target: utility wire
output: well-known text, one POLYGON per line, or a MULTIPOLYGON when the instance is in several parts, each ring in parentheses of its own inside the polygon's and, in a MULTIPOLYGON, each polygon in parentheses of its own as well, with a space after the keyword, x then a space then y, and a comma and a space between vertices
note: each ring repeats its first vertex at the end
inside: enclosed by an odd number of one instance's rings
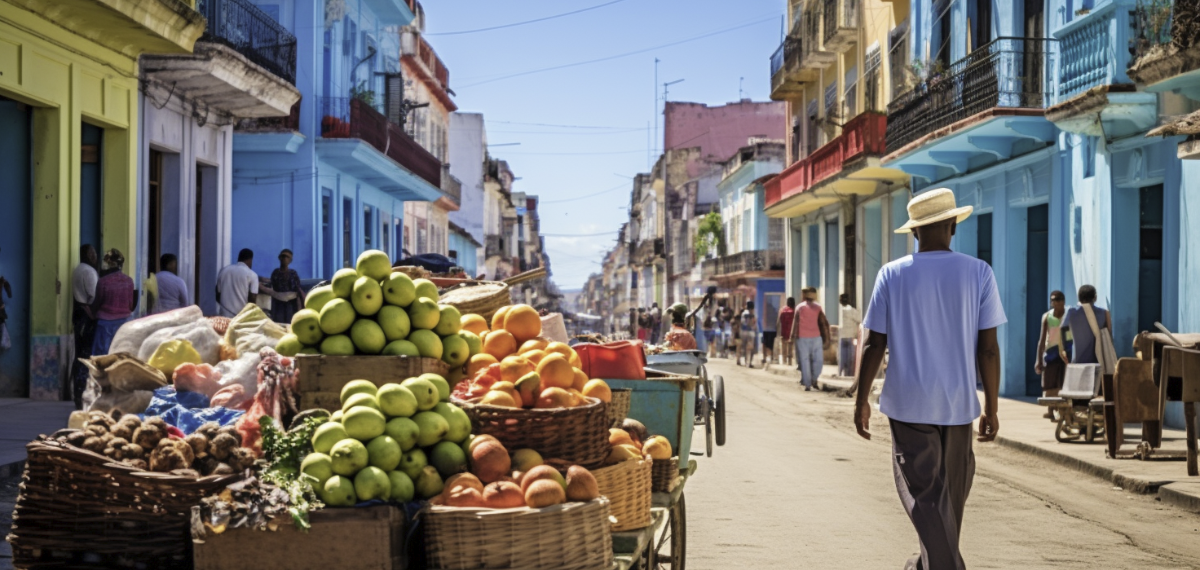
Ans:
POLYGON ((744 24, 727 28, 688 38, 620 54, 594 59, 516 73, 493 78, 461 86, 457 89, 464 89, 507 79, 540 73, 618 59, 703 39, 775 20, 776 16, 757 20, 744 24))
POLYGON ((585 125, 555 124, 508 121, 488 120, 487 122, 493 124, 505 124, 531 126, 536 126, 560 128, 591 129, 621 129, 644 130, 650 127, 603 126, 585 125))
POLYGON ((591 234, 553 234, 543 233, 538 235, 545 237, 596 237, 620 233, 619 229, 613 231, 603 232, 591 234))
POLYGON ((458 35, 482 32, 503 29, 545 21, 572 15, 597 9, 622 2, 625 0, 614 0, 609 2, 573 11, 531 20, 478 29, 423 34, 429 36, 458 35))
POLYGON ((576 201, 597 196, 625 188, 629 187, 628 183, 623 183, 617 186, 591 194, 577 197, 554 200, 539 200, 539 205, 560 203, 576 201))

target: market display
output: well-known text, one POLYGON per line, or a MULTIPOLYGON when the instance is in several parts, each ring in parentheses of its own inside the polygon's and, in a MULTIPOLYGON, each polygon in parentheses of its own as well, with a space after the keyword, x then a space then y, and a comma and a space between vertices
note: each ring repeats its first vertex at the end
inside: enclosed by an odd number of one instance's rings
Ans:
POLYGON ((216 423, 206 423, 189 436, 179 437, 180 432, 158 417, 141 418, 132 414, 91 412, 83 429, 61 430, 52 436, 58 441, 96 453, 139 469, 183 476, 224 475, 246 470, 253 466, 256 458, 252 450, 241 446, 241 436, 233 426, 222 427, 216 423))

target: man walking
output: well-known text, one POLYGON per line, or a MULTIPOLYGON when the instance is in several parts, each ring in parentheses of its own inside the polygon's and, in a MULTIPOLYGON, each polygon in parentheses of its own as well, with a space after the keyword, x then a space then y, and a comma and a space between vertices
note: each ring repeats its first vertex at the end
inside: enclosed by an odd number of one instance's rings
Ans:
POLYGON ((91 305, 94 300, 99 276, 97 268, 99 260, 95 248, 90 244, 83 244, 80 249, 80 262, 72 274, 72 291, 73 307, 72 316, 75 347, 75 358, 72 362, 72 396, 76 409, 82 409, 82 395, 85 390, 89 373, 87 368, 77 360, 90 358, 95 335, 97 321, 91 309, 91 305))
POLYGON ((216 295, 220 316, 233 318, 247 305, 254 303, 260 287, 258 275, 252 270, 253 252, 249 249, 242 249, 239 253, 237 263, 233 264, 222 269, 218 274, 217 281, 216 295))
POLYGON ((905 570, 961 570, 966 567, 958 548, 963 514, 975 471, 971 423, 979 417, 979 442, 993 441, 999 428, 997 409, 1000 367, 996 327, 1007 322, 991 267, 979 259, 951 251, 950 244, 958 223, 969 217, 972 207, 957 208, 951 189, 934 189, 915 198, 908 204, 909 221, 895 233, 914 232, 918 245, 918 252, 887 264, 879 273, 864 324, 869 331, 860 370, 854 420, 859 435, 870 440, 871 387, 887 349, 891 353, 879 409, 889 418, 893 442, 893 468, 898 493, 920 539, 920 556, 910 560, 905 570), (977 375, 982 381, 986 401, 982 416, 976 390, 977 375))
POLYGON ((781 337, 780 348, 781 363, 787 366, 791 366, 793 362, 793 357, 795 353, 795 346, 792 340, 792 325, 794 321, 796 302, 793 296, 786 299, 786 306, 779 313, 777 318, 776 329, 781 337))
POLYGON ((861 320, 860 311, 850 304, 850 296, 844 293, 839 296, 840 308, 840 314, 838 364, 838 376, 853 376, 855 363, 855 342, 858 336, 858 331, 861 320))
POLYGON ((803 289, 802 294, 803 302, 796 308, 791 337, 795 339, 796 353, 801 374, 801 382, 806 391, 811 391, 822 371, 824 362, 823 351, 829 340, 829 325, 821 305, 816 302, 817 290, 811 287, 803 289))

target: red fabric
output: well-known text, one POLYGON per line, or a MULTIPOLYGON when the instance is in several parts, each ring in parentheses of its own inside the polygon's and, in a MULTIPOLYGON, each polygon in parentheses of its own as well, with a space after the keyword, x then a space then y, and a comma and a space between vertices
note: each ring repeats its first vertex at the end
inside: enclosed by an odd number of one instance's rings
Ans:
POLYGON ((590 378, 611 379, 645 379, 646 361, 642 341, 627 340, 603 344, 578 344, 573 347, 580 358, 583 372, 590 378))
POLYGON ((135 287, 132 278, 119 271, 115 271, 100 278, 97 283, 95 298, 100 301, 97 318, 101 320, 118 320, 130 317, 133 304, 135 287))
POLYGON ((779 325, 780 329, 779 332, 784 340, 788 340, 791 338, 792 326, 795 314, 794 308, 790 307, 785 307, 780 311, 779 318, 779 325))

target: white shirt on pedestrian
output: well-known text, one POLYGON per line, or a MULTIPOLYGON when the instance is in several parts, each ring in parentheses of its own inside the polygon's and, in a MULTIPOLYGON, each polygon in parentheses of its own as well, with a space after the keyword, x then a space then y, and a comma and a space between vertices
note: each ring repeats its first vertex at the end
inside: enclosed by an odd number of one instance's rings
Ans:
POLYGON ((152 313, 161 313, 190 305, 187 296, 187 285, 180 277, 169 271, 163 270, 156 273, 158 296, 152 313))
POLYGON ((870 330, 887 335, 889 360, 880 400, 880 411, 891 419, 909 423, 953 426, 972 423, 981 412, 976 388, 978 376, 976 356, 978 332, 1005 324, 1006 320, 992 268, 985 262, 961 253, 946 251, 914 253, 889 263, 879 273, 864 324, 870 330))
POLYGON ((856 339, 858 336, 858 330, 861 323, 860 311, 855 307, 848 305, 840 305, 840 314, 839 339, 856 339))
POLYGON ((97 283, 99 278, 97 270, 93 267, 85 263, 79 263, 72 273, 72 294, 75 301, 85 305, 91 305, 94 300, 97 283))
POLYGON ((258 294, 259 276, 248 266, 241 261, 221 269, 217 278, 217 290, 220 294, 219 309, 220 316, 235 317, 249 302, 250 293, 258 294))

